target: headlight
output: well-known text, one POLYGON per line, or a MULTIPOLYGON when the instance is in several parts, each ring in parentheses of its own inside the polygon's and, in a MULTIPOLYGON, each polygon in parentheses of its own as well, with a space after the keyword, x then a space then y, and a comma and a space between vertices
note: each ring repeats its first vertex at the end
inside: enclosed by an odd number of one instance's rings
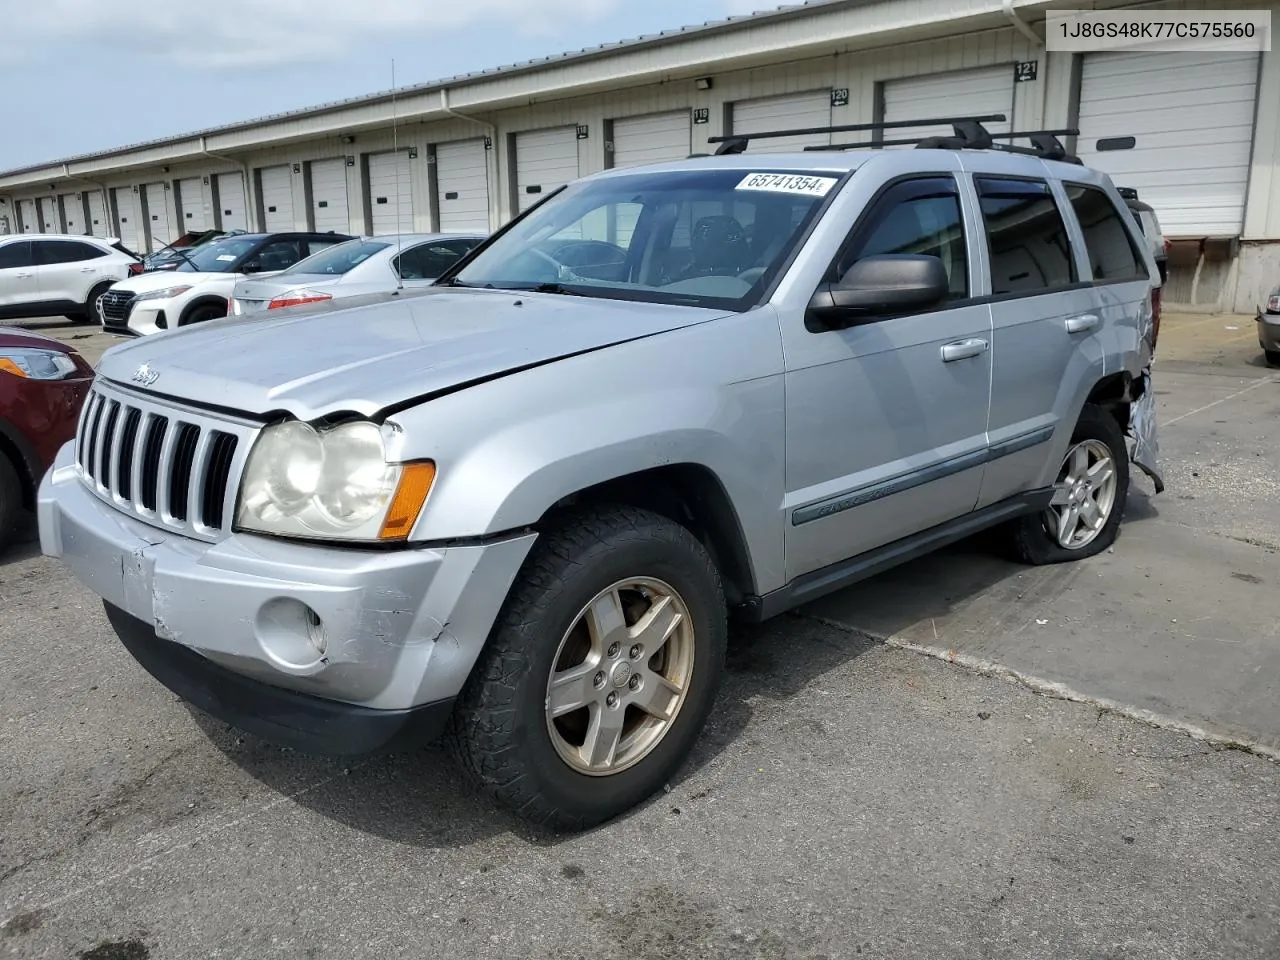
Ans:
POLYGON ((368 541, 405 540, 421 509, 435 477, 435 465, 428 461, 405 464, 387 463, 383 432, 371 422, 352 422, 319 432, 305 423, 292 421, 265 428, 251 451, 241 485, 237 523, 240 529, 287 536, 368 541))
POLYGON ((158 290, 135 294, 133 300, 138 301, 161 299, 170 299, 181 295, 192 289, 192 285, 180 285, 158 290))
POLYGON ((1280 295, 1274 295, 1269 298, 1267 305, 1267 312, 1280 313, 1280 295))
POLYGON ((78 368, 69 355, 58 351, 27 348, 0 348, 0 371, 21 377, 38 380, 62 380, 78 372, 78 368))

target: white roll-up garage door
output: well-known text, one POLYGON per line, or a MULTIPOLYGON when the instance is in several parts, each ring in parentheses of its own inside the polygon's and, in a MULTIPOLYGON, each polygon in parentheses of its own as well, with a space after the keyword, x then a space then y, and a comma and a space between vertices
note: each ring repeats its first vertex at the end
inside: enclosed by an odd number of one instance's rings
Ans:
POLYGON ((574 126, 543 130, 520 132, 515 135, 517 199, 517 211, 524 211, 554 190, 576 179, 579 175, 577 138, 574 126))
POLYGON ((18 201, 18 210, 21 223, 21 233, 36 233, 40 232, 35 201, 28 199, 18 201))
POLYGON ((38 201, 41 229, 43 233, 56 234, 62 232, 58 217, 56 197, 41 197, 38 201))
POLYGON ((612 140, 613 145, 612 166, 618 168, 685 159, 691 152, 691 127, 689 110, 675 112, 615 119, 613 123, 612 140))
POLYGON ((220 216, 220 229, 227 231, 235 229, 245 230, 249 229, 243 178, 240 173, 226 173, 215 175, 218 201, 218 209, 220 216))
POLYGON ((267 231, 291 231, 295 229, 291 175, 290 168, 286 165, 260 168, 260 201, 262 208, 264 226, 267 231))
POLYGON ((117 217, 117 227, 118 237, 124 245, 140 252, 144 246, 142 239, 141 222, 138 213, 137 198, 130 187, 120 187, 113 190, 114 201, 117 217))
MULTIPOLYGON (((940 73, 886 81, 883 86, 883 118, 887 123, 929 118, 1004 114, 1005 122, 989 122, 983 125, 992 133, 1011 131, 1012 127, 1014 100, 1014 65, 1007 64, 998 66, 940 73)), ((883 138, 890 140, 953 135, 953 128, 949 125, 886 129, 883 138)))
POLYGON ((1155 209, 1166 237, 1236 236, 1241 232, 1250 165, 1259 58, 1256 52, 1147 53, 1109 52, 1085 55, 1082 67, 1078 154, 1085 163, 1110 173, 1117 186, 1137 188, 1140 198, 1155 209), (1137 142, 1133 150, 1096 152, 1098 138, 1133 136, 1137 142))
POLYGON ((374 236, 413 232, 414 226, 410 162, 406 151, 400 151, 368 155, 370 209, 374 236))
POLYGON ((178 200, 178 211, 181 222, 178 229, 178 233, 195 232, 209 229, 204 200, 203 188, 201 178, 196 177, 177 180, 178 200))
POLYGON ((310 191, 314 229, 319 232, 332 231, 346 234, 350 229, 350 224, 346 162, 344 157, 312 161, 309 165, 310 191))
MULTIPOLYGON (((831 125, 831 95, 829 90, 824 90, 734 102, 731 108, 731 133, 746 134, 779 130, 824 127, 831 125)), ((801 151, 804 147, 830 144, 831 136, 828 132, 789 137, 752 141, 746 150, 752 153, 780 153, 801 151)))
POLYGON ((154 251, 162 248, 175 239, 168 212, 167 193, 164 183, 149 183, 144 186, 147 212, 147 226, 150 237, 150 249, 154 251))
POLYGON ((87 195, 90 221, 88 227, 91 234, 98 237, 106 237, 111 235, 112 230, 106 210, 102 193, 94 190, 87 195))
POLYGON ((482 138, 464 141, 438 144, 435 149, 435 159, 440 231, 490 231, 487 151, 482 138))
POLYGON ((82 198, 79 193, 60 195, 59 200, 62 210, 62 217, 66 233, 70 234, 81 235, 88 233, 84 220, 84 214, 82 198))

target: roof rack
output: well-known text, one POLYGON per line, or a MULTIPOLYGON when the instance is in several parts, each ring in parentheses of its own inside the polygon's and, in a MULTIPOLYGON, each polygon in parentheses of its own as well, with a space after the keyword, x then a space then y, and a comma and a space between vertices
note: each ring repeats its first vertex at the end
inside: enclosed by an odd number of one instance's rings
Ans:
POLYGON ((708 142, 721 144, 714 153, 720 155, 743 153, 751 140, 772 139, 815 134, 896 129, 924 126, 939 126, 965 123, 980 124, 986 122, 1003 122, 1008 119, 1003 113, 979 116, 949 117, 899 121, 890 121, 790 129, 747 134, 733 134, 708 138, 708 142))
MULTIPOLYGON (((951 125, 953 132, 951 136, 930 136, 921 138, 879 139, 858 142, 810 146, 802 148, 806 152, 841 151, 851 149, 896 146, 913 146, 920 149, 990 150, 1082 165, 1082 160, 1067 151, 1059 137, 1079 137, 1079 130, 1074 128, 996 133, 990 133, 983 124, 990 122, 1004 122, 1007 118, 1002 114, 972 117, 935 118, 785 130, 743 135, 730 135, 709 138, 708 142, 720 144, 715 155, 743 153, 751 140, 821 133, 860 131, 879 131, 912 127, 951 125), (1030 147, 1017 146, 999 141, 1028 139, 1030 147)), ((1134 148, 1137 140, 1131 136, 1108 138, 1097 142, 1098 150, 1125 150, 1134 148)))

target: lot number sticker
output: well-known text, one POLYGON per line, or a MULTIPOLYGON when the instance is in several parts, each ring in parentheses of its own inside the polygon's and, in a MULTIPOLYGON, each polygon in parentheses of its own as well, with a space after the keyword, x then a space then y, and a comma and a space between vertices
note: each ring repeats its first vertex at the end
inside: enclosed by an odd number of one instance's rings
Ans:
POLYGON ((837 178, 790 174, 766 173, 750 173, 736 186, 736 190, 754 190, 822 197, 826 195, 837 183, 837 178))

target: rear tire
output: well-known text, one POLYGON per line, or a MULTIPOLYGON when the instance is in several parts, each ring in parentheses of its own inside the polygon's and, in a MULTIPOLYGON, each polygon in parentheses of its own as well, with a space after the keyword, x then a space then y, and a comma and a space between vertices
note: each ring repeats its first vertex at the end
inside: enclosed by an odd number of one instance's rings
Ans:
POLYGON ((98 303, 99 298, 113 286, 114 281, 98 283, 90 290, 82 313, 70 319, 77 323, 84 324, 95 322, 102 326, 103 318, 98 303))
POLYGON ((16 467, 4 453, 0 451, 0 553, 4 552, 12 543, 23 507, 21 479, 16 467))
POLYGON ((660 515, 631 507, 594 507, 571 515, 538 539, 459 698, 447 739, 461 766, 484 791, 526 820, 556 830, 581 830, 612 819, 661 790, 687 758, 709 714, 722 676, 728 616, 720 577, 707 550, 687 529, 660 515))
POLYGON ((1014 523, 1011 530, 1011 550, 1018 561, 1033 565, 1043 565, 1078 560, 1093 556, 1110 547, 1117 538, 1130 481, 1128 449, 1118 423, 1109 412, 1097 406, 1086 405, 1081 414, 1056 479, 1054 505, 1044 512, 1025 517, 1014 523))

